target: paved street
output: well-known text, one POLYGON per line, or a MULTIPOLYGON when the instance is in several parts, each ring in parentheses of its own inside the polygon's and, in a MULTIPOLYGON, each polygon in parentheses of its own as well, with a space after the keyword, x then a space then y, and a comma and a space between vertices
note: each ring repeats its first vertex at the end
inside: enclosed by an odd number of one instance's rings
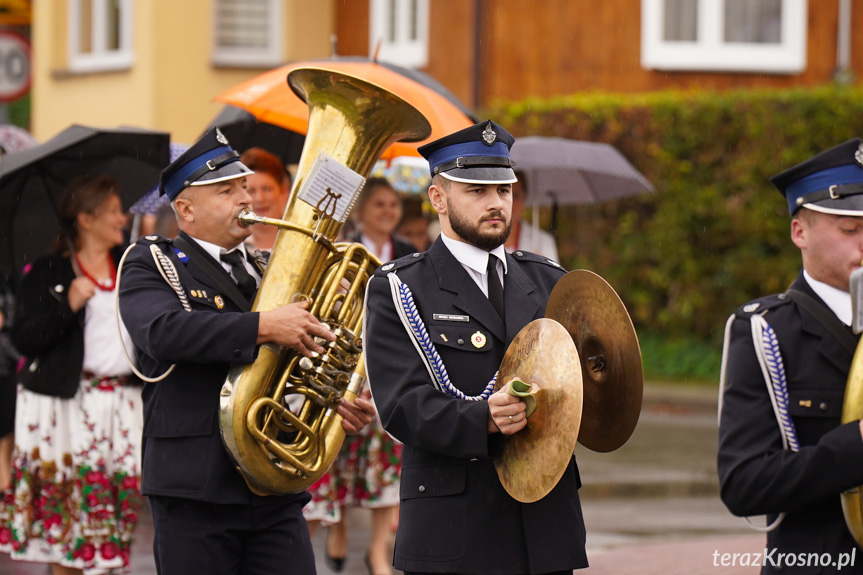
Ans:
MULTIPOLYGON (((616 452, 605 454, 591 452, 579 446, 577 456, 584 486, 581 493, 588 534, 588 557, 591 565, 584 575, 607 575, 631 572, 645 575, 658 574, 719 575, 757 572, 754 567, 715 567, 716 554, 758 552, 763 550, 764 537, 748 529, 741 520, 730 515, 718 499, 715 469, 716 437, 716 397, 713 388, 649 385, 646 390, 644 410, 634 434, 627 444, 616 452)), ((363 575, 367 573, 363 560, 369 537, 369 513, 353 509, 348 515, 350 530, 348 557, 343 575, 363 575)), ((155 573, 152 557, 152 524, 146 512, 137 530, 133 554, 133 575, 151 575, 155 573)), ((46 575, 47 566, 22 564, 0 554, 0 575, 46 575)), ((313 539, 320 575, 332 574, 322 560, 326 530, 320 530, 313 539)))

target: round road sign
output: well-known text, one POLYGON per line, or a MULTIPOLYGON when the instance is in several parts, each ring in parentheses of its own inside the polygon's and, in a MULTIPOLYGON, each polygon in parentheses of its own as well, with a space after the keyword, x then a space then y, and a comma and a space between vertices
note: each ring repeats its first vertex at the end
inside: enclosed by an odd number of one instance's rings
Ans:
POLYGON ((0 102, 9 102, 19 99, 29 91, 31 79, 30 52, 30 42, 23 34, 8 30, 0 30, 0 102))

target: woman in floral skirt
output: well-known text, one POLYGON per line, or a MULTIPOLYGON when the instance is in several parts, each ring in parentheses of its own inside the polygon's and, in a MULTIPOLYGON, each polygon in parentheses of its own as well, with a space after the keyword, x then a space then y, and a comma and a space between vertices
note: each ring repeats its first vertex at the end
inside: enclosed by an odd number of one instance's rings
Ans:
POLYGON ((132 346, 125 331, 118 337, 114 308, 116 273, 125 222, 115 180, 104 176, 82 178, 68 187, 60 205, 61 237, 55 254, 38 260, 23 278, 19 289, 12 338, 18 350, 29 359, 17 377, 20 385, 17 399, 12 483, 0 506, 0 549, 16 560, 50 563, 53 574, 96 573, 128 568, 132 535, 141 506, 139 461, 142 423, 140 388, 133 376, 121 345, 132 346))

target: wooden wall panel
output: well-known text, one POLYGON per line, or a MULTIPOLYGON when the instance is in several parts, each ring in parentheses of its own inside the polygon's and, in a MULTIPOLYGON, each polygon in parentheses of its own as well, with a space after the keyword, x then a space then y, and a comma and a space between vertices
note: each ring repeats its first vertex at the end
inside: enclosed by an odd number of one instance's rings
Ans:
POLYGON ((346 56, 372 56, 369 52, 369 0, 333 0, 335 8, 335 33, 337 37, 337 50, 339 55, 346 56))
MULTIPOLYGON (((469 107, 480 108, 498 100, 517 100, 532 96, 545 97, 589 91, 638 92, 672 89, 721 90, 738 88, 814 86, 832 81, 836 63, 838 0, 809 0, 807 68, 803 73, 791 75, 700 72, 673 72, 642 69, 640 61, 641 0, 430 0, 429 62, 423 71, 440 81, 469 107)), ((339 54, 368 54, 368 0, 335 0, 339 54)), ((852 3, 852 62, 856 78, 863 78, 863 2, 852 3)))
MULTIPOLYGON (((520 99, 530 96, 548 96, 595 90, 619 92, 636 92, 666 89, 728 89, 737 88, 811 86, 831 81, 836 60, 837 1, 809 2, 808 21, 809 29, 807 67, 803 73, 792 75, 697 72, 673 72, 642 69, 640 62, 641 0, 605 0, 601 2, 576 2, 569 0, 484 0, 483 27, 491 32, 488 49, 484 53, 482 102, 487 104, 495 99, 520 99)), ((852 27, 853 61, 859 78, 863 72, 863 36, 858 27, 852 27)), ((855 2, 853 23, 863 23, 863 6, 855 2)))
POLYGON ((430 0, 429 45, 429 62, 423 71, 443 84, 468 107, 475 109, 474 92, 476 66, 483 64, 482 60, 477 61, 475 55, 477 42, 475 40, 475 8, 476 0, 430 0))

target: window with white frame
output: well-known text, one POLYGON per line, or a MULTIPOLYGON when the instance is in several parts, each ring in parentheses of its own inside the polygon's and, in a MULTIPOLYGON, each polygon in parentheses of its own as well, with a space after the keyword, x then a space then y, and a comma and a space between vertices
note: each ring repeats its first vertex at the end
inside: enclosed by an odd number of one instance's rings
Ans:
POLYGON ((641 59, 642 67, 663 70, 750 72, 789 74, 801 72, 806 66, 807 26, 807 0, 642 0, 641 59))
POLYGON ((283 60, 282 27, 282 0, 214 0, 213 35, 213 62, 217 65, 234 66, 267 67, 280 64, 283 60))
POLYGON ((133 0, 68 0, 68 70, 72 72, 88 72, 126 69, 131 67, 134 61, 132 46, 132 8, 133 0))
POLYGON ((429 0, 370 0, 370 54, 374 55, 379 45, 378 60, 389 62, 411 68, 421 68, 428 64, 428 42, 429 0))

